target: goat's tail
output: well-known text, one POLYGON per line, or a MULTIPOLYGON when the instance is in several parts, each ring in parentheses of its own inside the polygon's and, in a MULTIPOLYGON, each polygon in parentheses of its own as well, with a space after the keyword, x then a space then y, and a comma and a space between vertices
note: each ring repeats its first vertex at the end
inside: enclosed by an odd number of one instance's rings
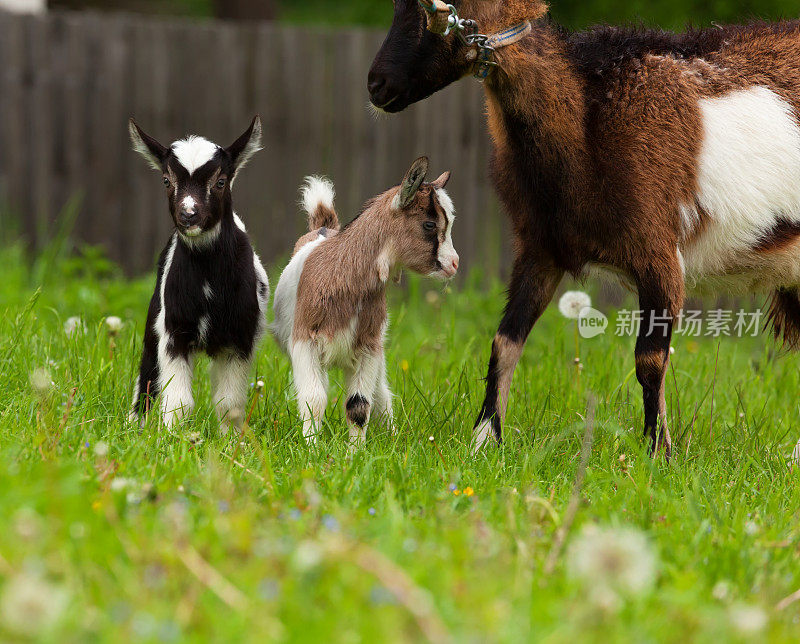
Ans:
POLYGON ((771 301, 767 320, 771 324, 773 334, 776 340, 780 341, 785 348, 791 350, 800 350, 800 294, 797 289, 778 289, 773 293, 771 301))
POLYGON ((315 231, 323 227, 339 231, 340 225, 334 206, 335 190, 332 182, 326 178, 315 176, 308 176, 301 188, 301 204, 308 216, 309 231, 315 231))

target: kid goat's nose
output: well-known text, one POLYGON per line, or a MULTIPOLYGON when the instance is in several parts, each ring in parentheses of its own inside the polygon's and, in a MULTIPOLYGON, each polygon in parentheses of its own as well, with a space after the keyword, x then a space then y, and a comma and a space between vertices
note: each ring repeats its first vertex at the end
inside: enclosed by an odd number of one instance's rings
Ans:
POLYGON ((196 203, 193 198, 187 196, 180 204, 179 214, 180 222, 184 225, 190 225, 196 222, 198 218, 196 211, 196 203))

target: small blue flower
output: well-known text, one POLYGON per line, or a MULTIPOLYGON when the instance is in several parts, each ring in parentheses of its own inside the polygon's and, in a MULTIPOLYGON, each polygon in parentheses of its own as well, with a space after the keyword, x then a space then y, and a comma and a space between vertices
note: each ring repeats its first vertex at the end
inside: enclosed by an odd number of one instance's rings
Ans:
POLYGON ((280 594, 280 584, 278 580, 271 578, 264 578, 258 585, 258 594, 261 599, 266 600, 275 600, 280 594))
POLYGON ((86 443, 84 444, 86 448, 89 448, 90 447, 90 443, 87 441, 88 442, 84 442, 86 443))
POLYGON ((449 489, 451 492, 456 490, 457 488, 456 484, 455 483, 451 483, 449 486, 449 489))
POLYGON ((339 531, 339 523, 336 518, 335 518, 327 514, 323 516, 322 521, 324 527, 331 531, 335 532, 339 531))
POLYGON ((387 589, 384 586, 376 584, 370 589, 370 599, 371 603, 378 605, 396 604, 397 601, 394 595, 387 589))
POLYGON ((371 516, 375 516, 376 512, 375 508, 374 507, 370 507, 368 511, 368 512, 371 516))

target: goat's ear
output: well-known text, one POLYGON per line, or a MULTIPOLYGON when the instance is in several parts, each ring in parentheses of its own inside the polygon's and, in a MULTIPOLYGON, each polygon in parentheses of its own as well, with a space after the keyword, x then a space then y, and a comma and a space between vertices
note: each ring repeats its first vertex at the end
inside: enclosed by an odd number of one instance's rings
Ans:
POLYGON ((169 153, 169 149, 164 146, 155 139, 144 132, 132 118, 129 121, 129 132, 134 150, 144 157, 147 162, 155 169, 159 171, 163 171, 163 164, 169 153))
POLYGON ((405 208, 410 204, 424 181, 428 171, 429 161, 427 157, 419 157, 411 166, 404 178, 398 193, 397 206, 401 209, 405 208))
POLYGON ((434 189, 443 189, 447 184, 451 176, 450 171, 446 171, 430 184, 434 189))
POLYGON ((261 145, 262 139, 262 124, 258 114, 253 120, 249 128, 232 144, 226 150, 230 157, 233 163, 233 175, 230 179, 231 185, 239 169, 244 167, 255 153, 262 149, 261 145))

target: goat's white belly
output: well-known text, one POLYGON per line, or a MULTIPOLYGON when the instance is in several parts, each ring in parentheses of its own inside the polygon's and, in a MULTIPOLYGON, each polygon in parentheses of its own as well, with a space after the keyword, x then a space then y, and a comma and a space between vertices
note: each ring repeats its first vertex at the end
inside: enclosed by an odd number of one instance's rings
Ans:
POLYGON ((346 328, 336 334, 333 338, 329 339, 322 335, 318 336, 317 340, 320 351, 322 364, 327 368, 338 367, 338 368, 349 369, 354 365, 355 357, 354 349, 356 333, 358 325, 358 316, 354 316, 346 328))
POLYGON ((293 333, 298 287, 306 259, 317 246, 325 241, 325 237, 321 237, 304 245, 294 256, 283 271, 280 277, 274 293, 273 306, 275 319, 271 327, 272 332, 284 352, 289 353, 290 341, 293 333))
POLYGON ((800 283, 800 240, 783 246, 780 250, 757 251, 758 244, 768 238, 779 222, 800 222, 800 127, 790 105, 769 89, 759 86, 699 101, 704 130, 699 162, 696 202, 707 220, 699 231, 692 232, 700 225, 700 214, 695 204, 686 204, 682 209, 684 232, 689 241, 681 245, 688 289, 698 291, 721 291, 744 292, 800 283))

